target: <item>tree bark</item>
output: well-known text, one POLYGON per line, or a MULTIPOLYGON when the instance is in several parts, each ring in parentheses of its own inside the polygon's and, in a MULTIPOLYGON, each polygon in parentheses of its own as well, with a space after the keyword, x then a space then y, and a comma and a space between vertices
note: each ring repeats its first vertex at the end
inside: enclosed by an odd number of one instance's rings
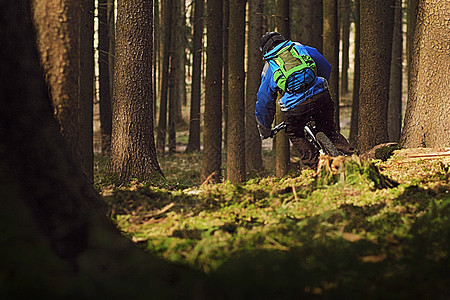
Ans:
POLYGON ((207 52, 206 71, 205 94, 204 131, 204 146, 202 172, 201 176, 202 180, 210 179, 212 181, 219 182, 221 177, 222 151, 222 74, 223 48, 223 30, 222 26, 223 10, 223 0, 208 0, 207 5, 207 52))
POLYGON ((303 0, 301 1, 291 1, 292 9, 291 36, 293 40, 298 41, 303 44, 316 48, 320 52, 322 52, 323 46, 323 40, 322 36, 323 32, 323 0, 303 0))
POLYGON ((162 55, 163 58, 161 76, 161 91, 160 96, 159 117, 157 130, 156 147, 158 154, 162 156, 165 152, 166 139, 167 125, 167 108, 168 104, 169 82, 169 71, 171 59, 170 52, 171 43, 172 39, 172 14, 171 10, 172 6, 172 0, 167 0, 162 2, 162 9, 164 29, 163 54, 162 55))
POLYGON ((338 15, 338 0, 323 0, 323 16, 324 20, 323 33, 323 55, 331 65, 331 73, 329 81, 329 91, 334 103, 334 121, 336 125, 336 129, 340 131, 339 103, 340 105, 339 96, 339 30, 337 13, 338 15))
POLYGON ((99 23, 98 31, 99 73, 99 106, 100 120, 101 142, 101 148, 103 154, 110 154, 110 149, 112 125, 112 110, 110 77, 109 68, 109 48, 110 44, 109 40, 108 11, 108 0, 100 0, 98 3, 98 15, 99 23))
POLYGON ((402 146, 407 147, 450 147, 450 102, 448 101, 450 92, 450 76, 448 71, 450 67, 450 19, 449 15, 450 5, 449 1, 419 1, 417 24, 412 55, 408 99, 405 116, 404 128, 402 134, 402 146))
POLYGON ((342 36, 341 34, 342 48, 342 63, 340 83, 340 96, 345 95, 349 92, 348 85, 348 75, 349 63, 350 29, 350 15, 351 9, 350 4, 350 0, 339 0, 339 7, 340 15, 339 20, 342 36))
POLYGON ((168 152, 170 156, 176 152, 176 129, 181 93, 179 81, 181 80, 180 57, 178 49, 183 46, 179 44, 180 38, 180 34, 179 21, 181 13, 180 12, 180 0, 174 0, 171 10, 172 16, 172 20, 176 20, 172 25, 171 29, 172 29, 170 49, 170 67, 168 81, 169 94, 168 101, 168 152))
POLYGON ((0 27, 6 30, 0 30, 2 66, 0 70, 0 105, 0 130, 3 134, 0 140, 0 149, 2 156, 0 163, 0 220, 2 231, 0 246, 2 257, 0 272, 2 280, 2 297, 8 299, 60 298, 101 299, 155 297, 159 299, 177 298, 181 295, 188 298, 202 298, 202 277, 151 257, 137 248, 117 231, 106 217, 99 196, 83 175, 78 162, 74 160, 70 146, 60 133, 58 124, 53 117, 51 103, 43 78, 35 43, 35 34, 32 27, 30 0, 16 1, 0 0, 0 27))
POLYGON ((363 152, 370 150, 374 146, 388 141, 387 122, 387 115, 389 95, 389 80, 392 46, 393 19, 394 7, 394 0, 387 0, 375 2, 367 0, 361 1, 361 84, 359 109, 358 148, 363 152))
MULTIPOLYGON (((285 176, 288 173, 290 165, 290 144, 289 140, 284 131, 277 134, 275 139, 276 163, 276 176, 281 177, 285 176)), ((277 28, 279 33, 289 40, 290 36, 290 4, 288 0, 276 0, 277 8, 277 28)), ((283 120, 280 108, 277 104, 276 116, 275 119, 277 124, 283 120)))
POLYGON ((248 13, 249 17, 249 26, 247 44, 247 78, 245 112, 245 147, 246 169, 247 172, 257 172, 263 169, 262 158, 262 144, 257 127, 255 115, 256 95, 258 91, 260 82, 260 74, 263 66, 263 62, 261 58, 261 53, 259 50, 259 43, 262 35, 263 15, 263 0, 250 0, 248 13))
POLYGON ((402 88, 403 58, 402 54, 403 50, 402 16, 402 0, 396 0, 395 6, 394 27, 393 32, 392 55, 391 61, 390 82, 388 116, 388 133, 389 141, 394 142, 399 142, 401 133, 402 117, 402 88))
POLYGON ((229 97, 228 110, 229 111, 228 128, 227 159, 227 180, 234 184, 240 183, 246 181, 245 156, 245 92, 245 88, 244 84, 245 80, 244 65, 245 31, 245 10, 246 5, 245 1, 239 0, 230 0, 229 4, 230 12, 229 42, 228 61, 229 65, 228 84, 228 93, 229 97))
POLYGON ((120 2, 117 9, 116 42, 116 56, 113 113, 113 121, 111 151, 110 170, 117 178, 120 183, 126 183, 133 178, 154 182, 160 181, 163 177, 156 155, 153 132, 153 99, 151 79, 152 75, 152 52, 153 48, 152 27, 152 0, 135 0, 120 2))
POLYGON ((354 68, 353 89, 352 102, 351 119, 349 139, 350 144, 357 149, 358 141, 358 124, 359 106, 360 84, 360 0, 355 0, 355 39, 354 43, 355 47, 354 60, 354 68))
POLYGON ((202 45, 203 28, 204 0, 194 0, 194 22, 193 45, 193 64, 192 79, 191 100, 190 115, 189 138, 186 152, 200 151, 200 115, 201 93, 201 77, 202 53, 203 43, 202 45))
POLYGON ((94 158, 93 149, 93 112, 94 90, 94 14, 94 2, 91 0, 82 0, 80 11, 80 35, 79 84, 79 129, 80 131, 79 144, 81 156, 81 163, 86 174, 92 183, 93 181, 94 171, 93 162, 94 158))

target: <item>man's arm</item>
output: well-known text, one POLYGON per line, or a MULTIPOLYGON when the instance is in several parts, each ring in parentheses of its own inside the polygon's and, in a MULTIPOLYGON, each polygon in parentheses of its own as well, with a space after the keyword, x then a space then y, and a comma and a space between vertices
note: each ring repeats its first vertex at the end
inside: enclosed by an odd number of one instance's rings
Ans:
POLYGON ((257 94, 257 100, 255 110, 256 117, 260 134, 262 138, 266 138, 270 136, 271 132, 271 124, 273 123, 276 107, 277 90, 276 85, 273 80, 273 74, 270 68, 268 63, 266 62, 262 73, 262 77, 261 84, 259 90, 257 94))

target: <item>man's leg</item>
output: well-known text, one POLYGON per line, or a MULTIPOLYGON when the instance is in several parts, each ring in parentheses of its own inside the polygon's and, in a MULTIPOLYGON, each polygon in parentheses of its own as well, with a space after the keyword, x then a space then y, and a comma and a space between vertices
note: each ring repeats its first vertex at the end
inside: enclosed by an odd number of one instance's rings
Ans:
POLYGON ((309 117, 305 115, 303 116, 295 115, 297 116, 292 116, 288 113, 284 113, 284 117, 286 125, 286 133, 289 139, 299 153, 302 164, 312 169, 316 169, 319 159, 319 153, 315 147, 305 138, 304 133, 304 127, 309 117))
POLYGON ((329 93, 325 93, 323 98, 317 101, 320 103, 315 111, 317 112, 314 116, 318 130, 324 132, 330 139, 338 151, 339 149, 343 154, 350 155, 354 153, 355 149, 351 147, 346 138, 341 134, 337 132, 334 120, 334 104, 329 93))

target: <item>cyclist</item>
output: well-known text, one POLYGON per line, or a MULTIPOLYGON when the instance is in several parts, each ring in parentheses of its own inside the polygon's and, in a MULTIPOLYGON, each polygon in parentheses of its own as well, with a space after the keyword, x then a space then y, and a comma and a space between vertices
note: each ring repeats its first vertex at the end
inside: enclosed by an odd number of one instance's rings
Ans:
POLYGON ((324 132, 330 139, 338 150, 345 154, 351 154, 355 151, 349 144, 345 137, 336 131, 334 120, 334 105, 329 92, 327 81, 330 75, 331 66, 325 58, 314 48, 285 39, 279 32, 268 32, 262 36, 260 43, 260 49, 264 56, 265 63, 262 73, 262 81, 258 92, 255 112, 261 138, 271 137, 271 126, 273 122, 276 109, 276 102, 278 91, 282 95, 279 102, 286 127, 285 131, 289 139, 300 155, 302 164, 313 169, 317 168, 319 157, 319 152, 304 136, 304 127, 311 117, 315 120, 318 131, 324 132))

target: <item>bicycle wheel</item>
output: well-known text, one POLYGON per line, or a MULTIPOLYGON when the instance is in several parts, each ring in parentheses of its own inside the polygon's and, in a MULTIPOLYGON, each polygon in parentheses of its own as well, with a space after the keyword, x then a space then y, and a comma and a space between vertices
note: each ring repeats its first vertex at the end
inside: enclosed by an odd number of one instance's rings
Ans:
POLYGON ((340 155, 339 151, 337 150, 329 138, 322 132, 318 132, 316 135, 316 138, 320 145, 323 149, 325 153, 331 156, 335 157, 340 155))

